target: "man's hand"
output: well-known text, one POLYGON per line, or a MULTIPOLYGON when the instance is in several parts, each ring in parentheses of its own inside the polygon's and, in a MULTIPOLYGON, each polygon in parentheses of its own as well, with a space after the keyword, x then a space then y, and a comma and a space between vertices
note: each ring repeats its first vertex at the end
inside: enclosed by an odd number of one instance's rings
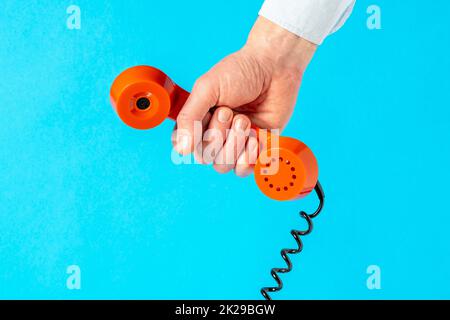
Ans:
POLYGON ((242 134, 249 131, 251 124, 263 129, 283 129, 289 120, 295 105, 303 74, 316 49, 315 45, 289 32, 264 18, 260 17, 255 24, 244 47, 239 51, 225 58, 197 80, 188 100, 181 110, 177 119, 177 130, 175 147, 178 152, 185 155, 195 151, 197 161, 204 163, 214 163, 215 170, 223 174, 234 169, 238 176, 246 176, 252 172, 252 167, 258 155, 258 143, 255 137, 242 134), (202 124, 203 139, 194 139, 194 122, 202 124), (204 150, 214 150, 206 155, 204 150))

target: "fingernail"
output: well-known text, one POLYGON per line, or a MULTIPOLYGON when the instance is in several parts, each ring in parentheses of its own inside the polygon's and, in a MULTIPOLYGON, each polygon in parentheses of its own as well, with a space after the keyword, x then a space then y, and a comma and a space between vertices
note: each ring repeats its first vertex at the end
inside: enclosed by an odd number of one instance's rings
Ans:
POLYGON ((231 119, 232 115, 232 111, 229 109, 220 109, 219 111, 218 118, 219 122, 224 123, 226 123, 231 119))
POLYGON ((235 124, 237 129, 243 130, 247 129, 248 125, 248 121, 246 119, 242 119, 241 118, 237 119, 235 124))

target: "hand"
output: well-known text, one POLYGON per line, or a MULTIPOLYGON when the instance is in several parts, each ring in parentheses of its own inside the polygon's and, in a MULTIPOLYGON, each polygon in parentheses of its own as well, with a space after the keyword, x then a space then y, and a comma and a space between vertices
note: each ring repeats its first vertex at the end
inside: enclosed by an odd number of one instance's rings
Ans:
POLYGON ((295 105, 303 74, 316 49, 315 45, 293 34, 260 16, 255 24, 244 47, 237 52, 225 58, 197 80, 189 98, 177 117, 177 127, 175 147, 178 152, 185 155, 195 151, 196 160, 202 163, 214 163, 215 170, 223 174, 234 169, 237 176, 246 176, 252 172, 252 167, 258 155, 258 142, 254 136, 248 136, 251 123, 263 129, 283 129, 289 121, 295 105), (201 124, 201 139, 195 139, 195 122, 201 124))

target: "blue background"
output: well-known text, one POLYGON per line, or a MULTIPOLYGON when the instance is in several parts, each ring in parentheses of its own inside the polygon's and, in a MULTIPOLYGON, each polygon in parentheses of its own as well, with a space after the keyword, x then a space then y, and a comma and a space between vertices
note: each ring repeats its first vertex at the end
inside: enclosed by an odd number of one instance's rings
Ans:
MULTIPOLYGON (((273 284, 269 268, 283 265, 278 250, 295 244, 288 231, 305 226, 296 213, 301 209, 313 209, 317 202, 313 196, 298 202, 274 202, 261 195, 252 179, 216 174, 210 167, 175 165, 171 162, 170 121, 151 131, 136 131, 122 124, 109 105, 109 87, 116 75, 129 66, 144 64, 158 66, 184 87, 190 88, 197 77, 226 55, 241 48, 261 6, 261 0, 181 1, 25 1, 1 0, 0 9, 0 298, 139 298, 215 298, 260 299, 259 287, 273 284), (67 265, 79 264, 82 274, 82 290, 66 289, 67 265), (81 30, 66 29, 66 8, 73 3, 81 7, 81 30)), ((382 30, 368 30, 366 9, 372 2, 359 0, 348 23, 321 46, 305 76, 298 105, 285 134, 302 139, 315 151, 321 167, 320 177, 327 195, 325 211, 316 220, 315 232, 306 239, 303 255, 294 257, 294 272, 284 276, 285 288, 273 298, 360 298, 367 299, 416 298, 450 298, 450 206, 448 201, 450 116, 448 1, 375 1, 382 8, 382 30), (381 290, 366 289, 366 268, 372 264, 381 266, 381 290)))

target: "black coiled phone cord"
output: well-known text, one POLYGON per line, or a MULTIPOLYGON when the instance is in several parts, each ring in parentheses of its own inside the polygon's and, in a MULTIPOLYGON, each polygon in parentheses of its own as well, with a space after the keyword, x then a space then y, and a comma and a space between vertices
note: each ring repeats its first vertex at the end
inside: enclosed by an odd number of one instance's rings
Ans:
POLYGON ((308 225, 307 230, 291 230, 291 234, 294 238, 298 246, 297 248, 293 249, 281 249, 281 255, 283 259, 286 263, 287 267, 283 268, 275 268, 271 269, 271 274, 274 279, 277 283, 277 287, 265 287, 261 289, 261 293, 266 300, 272 300, 269 293, 276 292, 280 291, 283 287, 283 283, 279 275, 290 272, 293 267, 292 263, 288 255, 300 253, 303 249, 303 243, 300 237, 310 234, 313 228, 313 224, 312 219, 318 216, 323 208, 325 195, 321 186, 318 181, 314 189, 320 202, 318 207, 314 213, 309 214, 304 211, 300 211, 300 216, 305 219, 308 225))

